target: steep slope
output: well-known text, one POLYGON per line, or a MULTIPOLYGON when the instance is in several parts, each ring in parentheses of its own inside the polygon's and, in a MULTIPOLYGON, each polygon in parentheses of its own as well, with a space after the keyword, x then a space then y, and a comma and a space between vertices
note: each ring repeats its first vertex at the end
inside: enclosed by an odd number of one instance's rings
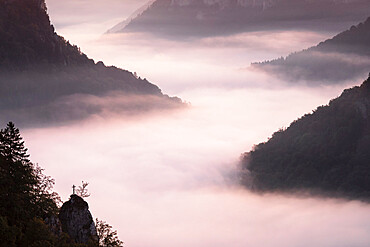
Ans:
POLYGON ((127 20, 119 26, 124 27, 120 30, 114 29, 114 31, 121 32, 147 32, 159 35, 163 35, 175 37, 194 36, 202 36, 224 35, 247 31, 267 30, 283 28, 303 28, 317 30, 339 30, 351 23, 358 22, 366 18, 370 10, 370 6, 367 0, 256 0, 156 0, 148 9, 135 18, 127 20))
POLYGON ((370 66, 370 17, 366 21, 356 26, 352 26, 349 30, 343 32, 330 39, 323 42, 316 46, 300 52, 294 53, 284 58, 280 58, 275 60, 259 63, 252 64, 252 68, 258 69, 277 76, 285 80, 293 82, 305 81, 310 84, 333 83, 340 83, 344 81, 353 80, 359 77, 364 77, 369 70, 370 66))
POLYGON ((341 96, 333 100, 326 106, 318 107, 312 114, 308 114, 293 122, 287 129, 276 132, 267 142, 259 144, 251 151, 245 154, 242 163, 242 183, 247 186, 257 191, 287 191, 306 190, 316 193, 321 193, 331 196, 340 196, 370 200, 370 77, 361 85, 344 91, 341 96))
POLYGON ((107 67, 101 62, 96 63, 81 52, 78 47, 72 45, 62 37, 56 34, 47 14, 44 0, 0 0, 0 112, 2 116, 2 121, 14 120, 21 124, 67 121, 81 118, 104 111, 108 107, 114 108, 118 111, 123 110, 132 111, 158 107, 175 107, 181 105, 180 100, 163 95, 160 89, 145 79, 141 79, 130 72, 113 67, 107 67), (96 97, 112 97, 117 101, 114 106, 100 103, 96 97), (128 94, 133 99, 132 95, 148 96, 147 101, 141 97, 140 102, 131 103, 128 94), (125 104, 118 100, 125 99, 125 104), (138 109, 131 109, 135 105, 138 109))

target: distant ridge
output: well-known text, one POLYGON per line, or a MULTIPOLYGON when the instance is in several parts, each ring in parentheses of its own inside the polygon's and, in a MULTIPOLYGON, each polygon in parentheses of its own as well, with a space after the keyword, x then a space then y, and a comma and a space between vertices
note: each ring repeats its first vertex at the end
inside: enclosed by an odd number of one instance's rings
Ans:
POLYGON ((182 106, 181 99, 165 96, 158 87, 126 70, 106 66, 101 62, 96 63, 90 59, 76 46, 72 45, 62 37, 56 34, 47 14, 45 0, 0 0, 0 107, 1 121, 16 121, 20 126, 25 125, 53 123, 61 123, 85 118, 91 115, 109 111, 133 114, 157 108, 166 109, 182 106), (109 104, 103 99, 108 96, 111 100, 109 104))
POLYGON ((241 32, 282 29, 306 29, 323 31, 332 30, 338 31, 346 27, 351 23, 356 23, 366 18, 370 12, 370 6, 368 0, 255 0, 155 0, 148 8, 117 26, 108 32, 141 32, 174 38, 177 37, 197 37, 227 35, 241 32))
POLYGON ((114 33, 119 32, 127 26, 131 21, 139 16, 151 6, 155 0, 150 0, 141 7, 138 9, 125 20, 124 21, 119 23, 107 31, 107 33, 114 33))
POLYGON ((275 60, 252 64, 252 68, 264 71, 277 76, 284 80, 294 83, 302 81, 312 85, 319 84, 336 84, 366 76, 370 69, 370 16, 366 21, 350 28, 350 29, 339 34, 332 38, 320 43, 316 46, 300 52, 296 52, 291 54, 285 58, 280 58, 275 60))

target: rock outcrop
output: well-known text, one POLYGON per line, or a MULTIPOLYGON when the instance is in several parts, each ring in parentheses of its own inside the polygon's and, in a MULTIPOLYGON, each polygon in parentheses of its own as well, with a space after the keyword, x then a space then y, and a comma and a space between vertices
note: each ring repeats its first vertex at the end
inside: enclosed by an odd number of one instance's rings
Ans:
POLYGON ((52 233, 57 236, 60 236, 62 232, 62 229, 60 221, 57 215, 52 215, 44 219, 45 223, 49 228, 52 233))
POLYGON ((63 232, 67 233, 76 243, 88 243, 89 241, 98 242, 97 232, 93 218, 89 210, 88 203, 80 197, 76 195, 71 195, 70 200, 64 203, 60 210, 59 217, 62 227, 63 232))

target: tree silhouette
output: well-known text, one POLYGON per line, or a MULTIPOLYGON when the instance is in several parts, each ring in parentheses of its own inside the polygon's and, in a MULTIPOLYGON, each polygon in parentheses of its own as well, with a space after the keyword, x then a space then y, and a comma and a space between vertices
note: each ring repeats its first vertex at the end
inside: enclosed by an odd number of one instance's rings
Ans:
POLYGON ((4 243, 3 239, 8 239, 3 246, 29 246, 27 241, 34 242, 28 238, 35 235, 30 233, 28 226, 34 219, 42 219, 56 213, 58 209, 56 202, 58 199, 58 195, 51 191, 55 181, 50 177, 43 174, 43 170, 37 165, 34 165, 28 158, 27 150, 25 146, 19 131, 11 121, 5 128, 0 130, 0 229, 5 229, 5 232, 0 230, 0 243, 4 243), (11 243, 15 239, 17 244, 11 243))
POLYGON ((117 235, 117 231, 113 231, 111 226, 104 221, 100 220, 97 218, 96 220, 96 224, 97 232, 99 240, 99 246, 102 247, 123 247, 123 242, 119 239, 117 235))
POLYGON ((86 198, 90 196, 89 192, 88 194, 87 186, 90 184, 87 182, 82 181, 82 185, 77 188, 76 193, 76 194, 82 198, 86 198))
POLYGON ((16 128, 13 122, 9 122, 6 128, 1 130, 0 135, 0 155, 6 158, 6 159, 14 162, 19 161, 23 163, 28 163, 30 162, 28 158, 29 156, 27 153, 28 149, 24 147, 24 141, 23 141, 18 128, 16 128))

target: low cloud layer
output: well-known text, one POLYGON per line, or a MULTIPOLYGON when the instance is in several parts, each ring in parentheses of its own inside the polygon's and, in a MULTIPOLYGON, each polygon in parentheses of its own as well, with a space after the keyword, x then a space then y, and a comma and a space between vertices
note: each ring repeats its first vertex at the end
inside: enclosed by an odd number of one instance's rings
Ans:
POLYGON ((370 71, 370 57, 352 54, 334 53, 327 53, 312 51, 290 56, 287 60, 276 60, 272 62, 263 64, 252 64, 250 70, 262 71, 273 76, 277 76, 281 79, 293 83, 303 83, 309 85, 315 86, 323 84, 341 84, 366 78, 366 76, 370 71))
POLYGON ((252 62, 272 59, 306 47, 314 45, 332 34, 296 31, 279 31, 277 32, 261 32, 245 33, 231 36, 179 41, 159 39, 147 34, 110 34, 92 42, 86 47, 87 53, 109 64, 113 64, 137 72, 140 76, 145 77, 159 86, 165 92, 171 95, 178 95, 187 90, 192 90, 196 88, 230 88, 272 86, 277 87, 282 83, 274 79, 265 79, 266 76, 259 72, 250 71, 246 73, 244 68, 252 62))
POLYGON ((87 199, 94 216, 106 220, 118 230, 120 237, 127 245, 144 247, 155 246, 190 246, 209 247, 230 245, 235 246, 292 247, 313 245, 323 247, 353 246, 365 247, 369 240, 366 234, 370 227, 368 217, 369 207, 356 202, 352 202, 290 197, 278 195, 254 195, 238 187, 237 163, 242 152, 250 150, 254 144, 267 139, 276 129, 287 125, 293 120, 340 93, 341 87, 314 89, 273 89, 257 88, 225 90, 221 89, 195 90, 187 93, 186 98, 192 102, 192 106, 184 110, 146 116, 127 117, 109 115, 103 118, 98 117, 66 126, 22 130, 33 161, 37 162, 45 168, 47 173, 56 179, 56 189, 65 201, 70 194, 72 184, 79 184, 81 180, 88 181, 92 196, 87 199))
POLYGON ((368 45, 370 41, 370 17, 366 21, 338 34, 332 38, 319 43, 318 45, 302 51, 292 53, 286 57, 260 63, 253 63, 252 68, 277 76, 284 80, 294 83, 307 83, 308 85, 333 84, 338 84, 365 77, 370 69, 370 50, 368 45))
MULTIPOLYGON (((119 223, 125 231, 122 235, 127 245, 134 246, 174 246, 219 247, 230 246, 241 247, 246 246, 257 247, 261 246, 266 247, 302 247, 317 246, 324 247, 367 246, 370 240, 367 233, 369 229, 368 221, 369 207, 356 202, 349 203, 308 199, 286 198, 274 195, 257 196, 238 189, 232 190, 207 189, 203 190, 175 193, 170 193, 152 198, 148 198, 147 204, 149 208, 142 206, 137 207, 129 202, 119 207, 122 211, 121 216, 125 222, 119 223)), ((120 200, 130 198, 127 196, 121 196, 120 200)))
POLYGON ((142 115, 147 115, 175 110, 183 109, 187 107, 179 98, 171 98, 167 96, 145 95, 126 94, 122 92, 111 92, 102 96, 98 96, 86 94, 78 94, 70 95, 58 98, 50 103, 43 105, 38 105, 0 111, 2 116, 0 123, 3 125, 8 121, 12 121, 23 127, 28 127, 56 125, 64 125, 94 117, 103 118, 110 116, 117 116, 136 117, 142 115))

